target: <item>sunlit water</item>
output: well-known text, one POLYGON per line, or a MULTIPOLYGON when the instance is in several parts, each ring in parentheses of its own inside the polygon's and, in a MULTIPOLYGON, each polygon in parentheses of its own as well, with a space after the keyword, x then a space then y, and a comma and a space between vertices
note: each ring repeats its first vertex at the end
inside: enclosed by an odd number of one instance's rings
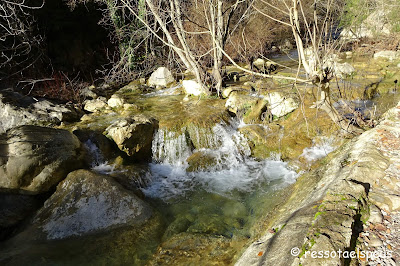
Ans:
MULTIPOLYGON (((286 163, 276 159, 258 161, 250 157, 251 152, 246 140, 237 130, 241 123, 233 119, 229 124, 224 122, 218 123, 209 131, 199 128, 195 128, 194 135, 202 140, 198 142, 205 148, 194 149, 185 133, 185 127, 175 132, 161 128, 154 134, 152 147, 153 159, 149 166, 148 181, 141 188, 147 199, 154 209, 161 214, 164 224, 163 232, 160 240, 150 239, 141 241, 141 245, 149 248, 136 250, 135 259, 140 258, 141 263, 148 260, 155 247, 174 236, 183 233, 195 236, 199 235, 219 236, 234 240, 251 238, 254 233, 258 220, 270 210, 279 203, 279 199, 275 195, 282 189, 295 182, 298 175, 295 171, 291 170, 286 163), (204 155, 213 159, 213 163, 205 168, 197 171, 188 171, 189 165, 187 160, 192 154, 200 151, 204 155)), ((114 166, 105 161, 98 148, 89 140, 85 145, 92 155, 92 169, 102 174, 111 174, 117 171, 114 166)))
POLYGON ((231 125, 217 124, 212 129, 213 135, 201 137, 206 139, 208 146, 215 148, 205 148, 193 151, 194 152, 200 151, 205 156, 212 158, 216 162, 205 170, 193 172, 187 172, 188 164, 186 160, 192 153, 184 133, 180 134, 159 130, 154 137, 153 146, 153 163, 150 164, 150 168, 152 179, 148 187, 142 189, 146 195, 153 198, 160 198, 166 201, 176 198, 184 197, 186 193, 194 190, 200 188, 210 193, 215 193, 223 196, 230 197, 236 192, 251 192, 257 189, 265 189, 266 186, 270 190, 276 189, 285 185, 296 181, 297 173, 287 168, 287 164, 281 161, 271 160, 257 161, 249 157, 251 152, 246 140, 241 134, 237 132, 236 127, 231 125))

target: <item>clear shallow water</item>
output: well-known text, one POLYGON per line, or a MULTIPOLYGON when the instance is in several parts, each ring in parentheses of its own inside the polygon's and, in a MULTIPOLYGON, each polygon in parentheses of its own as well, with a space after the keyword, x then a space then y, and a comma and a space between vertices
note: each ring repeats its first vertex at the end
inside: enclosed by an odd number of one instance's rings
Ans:
MULTIPOLYGON (((175 132, 160 128, 153 138, 153 162, 148 165, 147 179, 141 189, 146 199, 160 215, 162 221, 158 239, 153 238, 141 240, 139 245, 147 246, 147 250, 141 249, 130 249, 126 252, 134 252, 135 259, 142 257, 140 264, 150 259, 157 246, 183 236, 195 239, 205 236, 213 241, 221 237, 234 241, 243 241, 240 247, 250 238, 256 234, 260 219, 276 206, 283 199, 277 195, 282 189, 295 182, 298 173, 289 169, 287 163, 277 160, 268 160, 258 161, 249 157, 251 152, 246 140, 237 130, 240 124, 233 119, 229 125, 223 122, 216 124, 210 131, 199 128, 194 129, 193 135, 201 139, 197 141, 202 148, 194 149, 184 129, 175 132), (194 154, 199 152, 206 157, 212 158, 213 163, 200 170, 189 171, 190 164, 187 159, 194 154)), ((90 142, 85 143, 93 158, 92 169, 100 173, 112 175, 121 170, 105 161, 98 148, 90 142)), ((231 253, 233 248, 226 250, 231 253)), ((116 241, 110 239, 110 243, 116 241)), ((239 251, 235 250, 233 254, 239 251)))

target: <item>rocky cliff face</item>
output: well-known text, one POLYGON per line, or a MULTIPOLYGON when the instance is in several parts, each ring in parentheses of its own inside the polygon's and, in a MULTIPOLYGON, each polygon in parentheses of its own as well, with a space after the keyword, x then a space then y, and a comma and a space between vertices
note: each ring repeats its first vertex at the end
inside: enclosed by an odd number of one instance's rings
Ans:
MULTIPOLYGON (((346 144, 338 151, 333 156, 329 163, 313 172, 300 178, 294 187, 292 195, 288 202, 276 213, 275 218, 270 224, 273 229, 263 235, 260 239, 249 246, 238 261, 236 265, 339 265, 351 262, 350 251, 359 252, 359 263, 371 262, 371 258, 362 257, 362 252, 379 250, 387 255, 385 259, 378 258, 392 266, 398 258, 398 243, 394 242, 390 244, 379 233, 369 234, 369 238, 359 238, 368 228, 383 227, 382 223, 390 228, 390 221, 395 221, 387 215, 385 224, 381 214, 389 214, 395 218, 400 209, 400 199, 398 195, 400 175, 399 170, 400 165, 398 156, 400 149, 400 102, 396 107, 391 109, 386 113, 378 126, 346 144), (348 252, 341 255, 318 258, 313 258, 310 252, 326 252, 338 254, 339 250, 348 252)), ((357 258, 352 258, 353 262, 357 262, 357 258)))

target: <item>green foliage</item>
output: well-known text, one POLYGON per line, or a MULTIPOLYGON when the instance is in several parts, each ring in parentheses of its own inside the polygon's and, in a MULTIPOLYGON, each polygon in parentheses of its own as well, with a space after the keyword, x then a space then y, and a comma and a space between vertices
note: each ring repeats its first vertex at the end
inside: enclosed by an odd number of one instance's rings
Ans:
POLYGON ((385 18, 382 18, 387 20, 388 25, 390 25, 392 32, 400 32, 400 18, 398 15, 400 11, 400 0, 388 0, 383 2, 376 0, 346 0, 342 17, 340 22, 340 26, 350 28, 356 28, 360 27, 363 21, 372 13, 377 10, 382 10, 385 14, 385 18))
POLYGON ((343 27, 359 27, 363 21, 367 18, 371 11, 369 7, 373 1, 367 0, 368 1, 362 0, 347 0, 344 7, 344 12, 340 22, 340 26, 343 27))
POLYGON ((387 18, 391 27, 392 32, 400 32, 400 19, 399 15, 400 9, 400 0, 394 0, 390 1, 390 8, 388 8, 389 12, 387 15, 387 18))

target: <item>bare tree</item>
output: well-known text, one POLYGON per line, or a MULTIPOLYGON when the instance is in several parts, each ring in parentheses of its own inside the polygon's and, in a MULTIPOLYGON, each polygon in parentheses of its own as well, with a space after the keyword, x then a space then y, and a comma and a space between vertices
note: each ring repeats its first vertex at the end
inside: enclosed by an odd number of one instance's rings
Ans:
POLYGON ((39 47, 40 47, 42 40, 42 36, 34 34, 34 19, 30 11, 42 8, 44 4, 44 0, 42 2, 35 6, 27 4, 25 0, 2 0, 0 3, 0 80, 14 75, 29 67, 37 61, 41 56, 39 47))
MULTIPOLYGON (((303 68, 311 83, 318 87, 319 95, 315 106, 324 111, 329 115, 331 119, 343 129, 350 133, 356 133, 361 131, 335 109, 331 96, 330 83, 334 76, 334 53, 343 45, 342 40, 337 38, 338 32, 338 24, 341 10, 343 10, 338 1, 328 0, 322 2, 314 0, 312 4, 313 14, 313 18, 309 21, 305 15, 306 9, 301 0, 292 0, 282 1, 286 9, 278 8, 272 1, 264 0, 260 0, 263 4, 279 13, 286 15, 286 20, 279 20, 275 17, 265 13, 255 6, 256 9, 270 19, 274 20, 291 28, 294 40, 295 40, 299 58, 299 63, 303 68)), ((362 127, 368 124, 360 122, 362 127)))
POLYGON ((183 1, 173 0, 145 0, 149 14, 159 27, 153 27, 149 21, 145 21, 141 19, 131 1, 125 0, 120 1, 143 23, 148 27, 149 31, 173 51, 177 56, 186 69, 193 73, 205 94, 210 94, 211 87, 219 93, 222 87, 222 66, 223 52, 218 47, 224 48, 226 43, 230 36, 233 27, 232 18, 236 15, 238 23, 248 10, 244 7, 238 15, 239 6, 246 4, 243 0, 228 1, 216 0, 183 1), (200 49, 199 44, 193 41, 194 36, 200 36, 207 41, 206 50, 200 49), (210 76, 207 71, 208 67, 208 62, 207 58, 211 58, 212 64, 212 75, 210 76))

